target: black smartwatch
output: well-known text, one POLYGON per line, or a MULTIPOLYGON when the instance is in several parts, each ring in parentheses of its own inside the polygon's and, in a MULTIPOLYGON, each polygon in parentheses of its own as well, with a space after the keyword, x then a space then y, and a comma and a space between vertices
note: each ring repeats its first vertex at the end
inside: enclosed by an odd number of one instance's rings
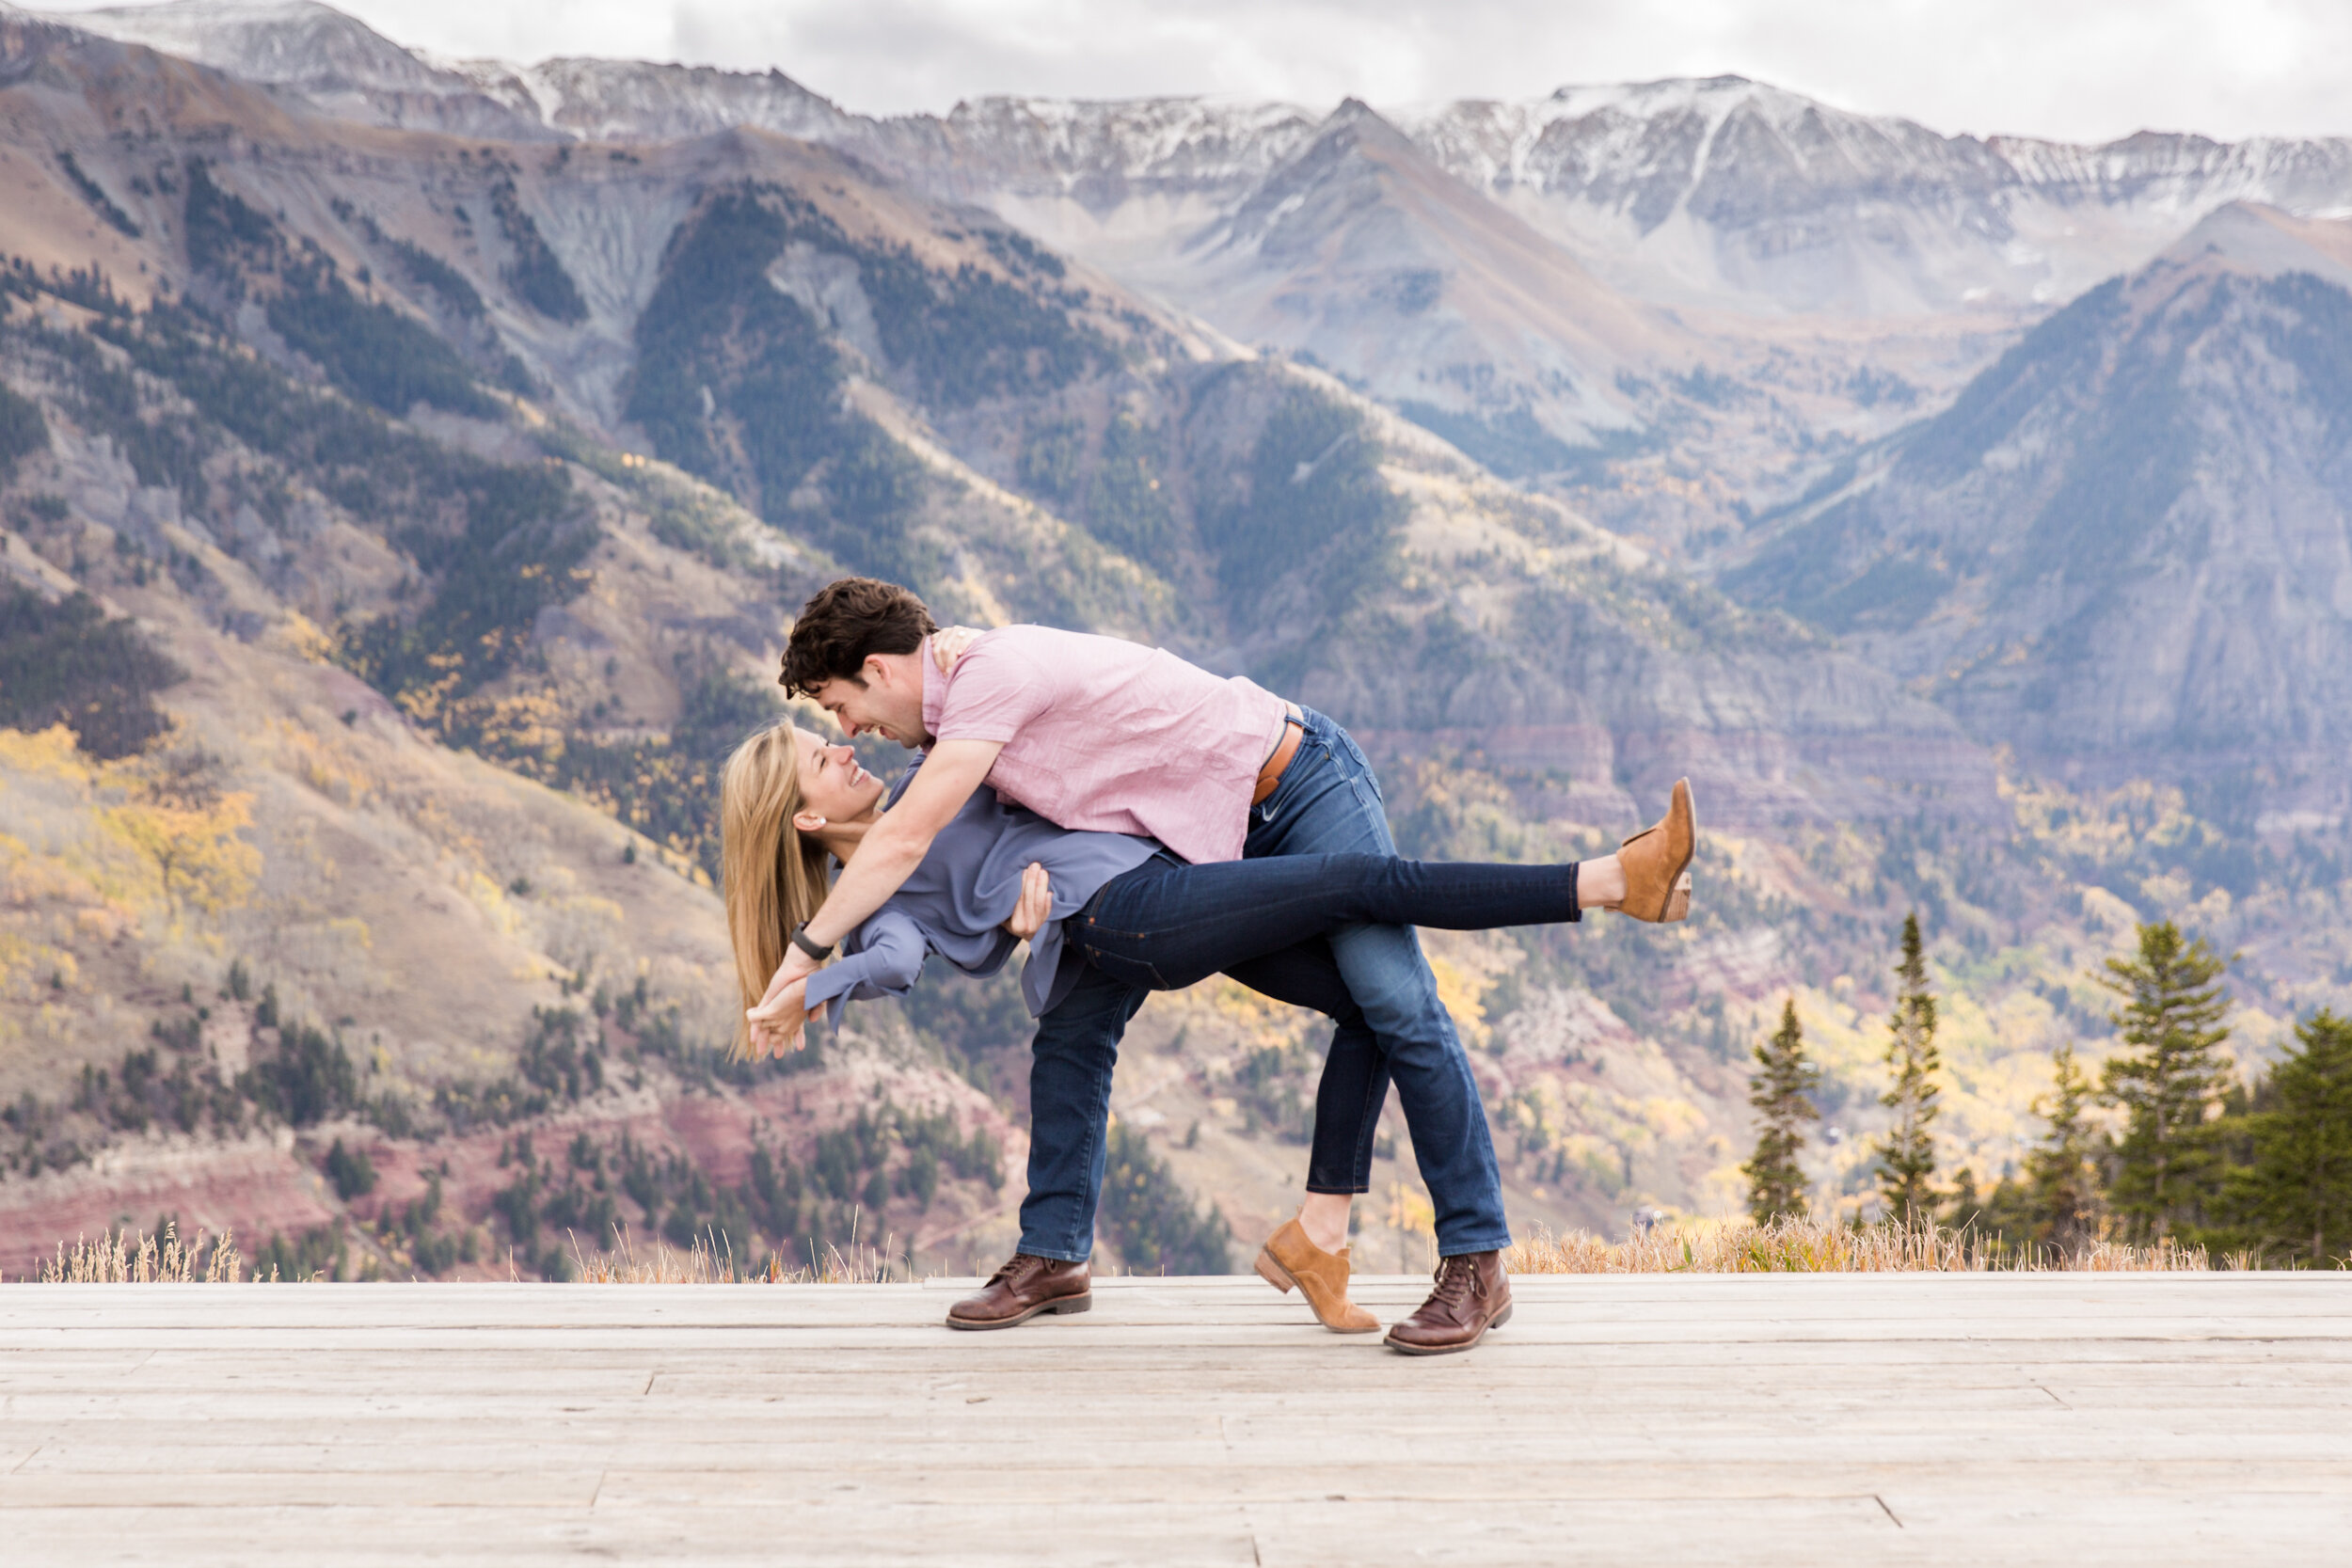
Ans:
POLYGON ((831 958, 834 950, 834 945, 818 945, 806 936, 806 922, 793 928, 789 936, 790 942, 814 960, 823 962, 831 958))

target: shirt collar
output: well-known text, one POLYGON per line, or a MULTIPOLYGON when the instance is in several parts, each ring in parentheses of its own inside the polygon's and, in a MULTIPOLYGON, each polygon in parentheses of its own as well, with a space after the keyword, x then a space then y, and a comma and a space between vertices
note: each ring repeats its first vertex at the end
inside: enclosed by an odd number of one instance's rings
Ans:
POLYGON ((919 646, 917 652, 923 677, 923 692, 922 714, 925 730, 935 738, 942 720, 950 676, 938 672, 933 653, 933 638, 927 637, 919 646))

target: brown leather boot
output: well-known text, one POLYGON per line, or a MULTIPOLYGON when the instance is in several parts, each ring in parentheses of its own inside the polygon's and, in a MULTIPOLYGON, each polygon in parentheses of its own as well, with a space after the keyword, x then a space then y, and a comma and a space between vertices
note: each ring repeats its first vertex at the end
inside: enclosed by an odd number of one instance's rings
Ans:
POLYGON ((1488 1329, 1506 1323, 1512 1313, 1511 1291, 1498 1251, 1444 1257, 1438 1264, 1432 1293, 1418 1310, 1391 1328, 1385 1342, 1403 1354, 1420 1355, 1442 1354, 1465 1351, 1478 1344, 1488 1329))
POLYGON ((1294 1218, 1283 1225, 1263 1246, 1255 1264, 1257 1274, 1286 1293, 1295 1287, 1322 1324, 1334 1332, 1351 1334, 1376 1331, 1380 1326, 1377 1319, 1347 1299, 1350 1275, 1349 1248, 1343 1247, 1336 1254, 1322 1250, 1308 1237, 1298 1220, 1294 1218))
POLYGON ((946 1320, 949 1327, 973 1331, 1014 1327, 1041 1313, 1073 1314, 1091 1309, 1089 1266, 1018 1253, 997 1270, 980 1292, 954 1303, 946 1320))
POLYGON ((1624 841, 1617 853, 1628 889, 1618 907, 1628 916, 1649 923, 1668 923, 1687 918, 1689 904, 1688 869, 1695 849, 1695 812, 1687 778, 1674 784, 1669 811, 1660 823, 1624 841))

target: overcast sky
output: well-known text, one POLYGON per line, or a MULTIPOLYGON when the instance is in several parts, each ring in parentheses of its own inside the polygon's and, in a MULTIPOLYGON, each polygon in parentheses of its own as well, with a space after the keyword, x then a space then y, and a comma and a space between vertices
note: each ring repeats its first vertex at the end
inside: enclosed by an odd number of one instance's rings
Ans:
POLYGON ((1776 83, 1855 110, 1908 116, 1937 129, 2103 140, 2143 128, 2201 131, 2215 135, 2352 134, 2352 0, 341 0, 342 7, 399 41, 452 54, 532 60, 562 53, 778 69, 847 107, 870 113, 945 109, 961 99, 997 92, 1092 98, 1204 93, 1327 105, 1351 93, 1379 104, 1463 97, 1534 97, 1559 85, 1736 72, 1776 83))

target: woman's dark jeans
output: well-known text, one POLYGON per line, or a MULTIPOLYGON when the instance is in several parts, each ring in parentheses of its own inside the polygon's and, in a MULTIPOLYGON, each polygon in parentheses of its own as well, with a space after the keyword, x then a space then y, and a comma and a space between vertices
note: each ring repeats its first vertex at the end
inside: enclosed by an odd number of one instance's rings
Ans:
POLYGON ((1274 955, 1301 941, 1366 923, 1467 930, 1577 921, 1576 866, 1413 861, 1363 854, 1299 855, 1192 866, 1163 854, 1106 883, 1066 929, 1089 958, 1116 977, 1152 990, 1181 990, 1248 959, 1274 955))
POLYGON ((1142 989, 1177 990, 1222 971, 1265 993, 1329 1013, 1342 1024, 1321 1085, 1307 1187, 1312 1192, 1355 1193, 1369 1187, 1372 1136, 1389 1083, 1387 1064, 1348 994, 1327 943, 1317 939, 1359 924, 1474 930, 1579 920, 1575 865, 1524 865, 1407 861, 1374 855, 1291 855, 1195 866, 1163 854, 1107 883, 1065 929, 1089 961, 1114 978, 1142 989))

